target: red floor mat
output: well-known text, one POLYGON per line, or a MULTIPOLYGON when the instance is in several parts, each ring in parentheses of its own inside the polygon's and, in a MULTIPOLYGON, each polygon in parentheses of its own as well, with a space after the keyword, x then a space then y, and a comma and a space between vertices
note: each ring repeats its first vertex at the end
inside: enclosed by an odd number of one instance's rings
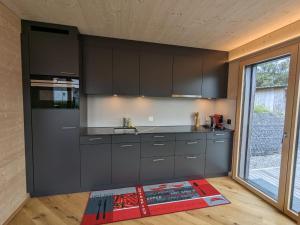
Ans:
POLYGON ((82 220, 81 225, 97 225, 126 220, 170 213, 219 205, 229 204, 230 202, 211 185, 204 179, 199 180, 192 180, 179 182, 142 186, 132 187, 117 189, 91 192, 88 201, 85 213, 82 220))

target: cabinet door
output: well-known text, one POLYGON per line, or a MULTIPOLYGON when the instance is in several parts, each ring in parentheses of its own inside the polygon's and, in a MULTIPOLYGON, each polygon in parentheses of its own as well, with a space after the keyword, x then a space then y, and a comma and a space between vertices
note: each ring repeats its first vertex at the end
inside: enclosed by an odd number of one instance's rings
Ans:
POLYGON ((200 56, 191 56, 176 55, 174 56, 173 75, 173 94, 176 95, 194 95, 201 96, 202 92, 201 90, 202 86, 202 57, 200 56))
POLYGON ((159 54, 143 52, 141 55, 140 73, 141 85, 141 95, 147 96, 170 97, 172 94, 172 72, 173 56, 165 54, 159 54))
POLYGON ((34 171, 34 195, 41 195, 76 192, 80 190, 80 161, 79 138, 79 110, 32 109, 32 116, 33 147, 34 171))
POLYGON ((112 184, 132 185, 136 185, 138 182, 139 175, 140 153, 140 144, 138 143, 123 143, 119 144, 113 144, 112 151, 112 184))
POLYGON ((112 95, 112 75, 113 52, 112 48, 102 46, 100 42, 101 40, 94 39, 84 38, 83 43, 83 69, 84 89, 86 94, 112 95))
POLYGON ((175 156, 175 177, 178 178, 200 178, 204 176, 205 159, 205 155, 187 155, 183 156, 175 156))
POLYGON ((174 156, 170 157, 163 157, 143 158, 141 160, 141 165, 140 178, 141 182, 157 181, 169 179, 173 178, 174 174, 174 156))
POLYGON ((226 63, 226 62, 228 58, 228 53, 226 52, 215 51, 211 51, 203 56, 203 77, 202 92, 202 96, 206 98, 226 98, 227 94, 228 67, 228 63, 226 63))
POLYGON ((106 185, 111 184, 111 144, 102 144, 98 145, 80 145, 81 155, 81 179, 82 187, 88 190, 100 188, 106 185))
POLYGON ((37 75, 44 75, 67 76, 79 76, 79 42, 77 37, 71 36, 67 33, 56 33, 36 31, 31 31, 29 39, 30 63, 30 73, 37 75))
POLYGON ((128 95, 140 95, 139 88, 139 52, 135 50, 123 49, 114 49, 113 54, 113 94, 128 95))
POLYGON ((231 168, 232 148, 232 143, 231 139, 217 139, 213 140, 207 140, 206 160, 205 167, 205 176, 207 177, 222 176, 227 176, 231 168))

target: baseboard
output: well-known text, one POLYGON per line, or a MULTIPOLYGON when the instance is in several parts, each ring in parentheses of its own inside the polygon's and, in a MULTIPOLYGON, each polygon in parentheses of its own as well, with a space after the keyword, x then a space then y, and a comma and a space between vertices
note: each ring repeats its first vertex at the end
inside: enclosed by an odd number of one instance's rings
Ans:
POLYGON ((3 224, 4 225, 8 225, 9 223, 16 215, 23 207, 28 201, 30 198, 30 197, 28 194, 27 196, 23 201, 17 208, 6 220, 3 224))

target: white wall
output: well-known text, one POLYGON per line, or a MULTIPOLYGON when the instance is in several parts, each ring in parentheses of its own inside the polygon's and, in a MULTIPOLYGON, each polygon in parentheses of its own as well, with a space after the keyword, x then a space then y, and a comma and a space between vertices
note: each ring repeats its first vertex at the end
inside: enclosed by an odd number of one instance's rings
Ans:
POLYGON ((89 96, 88 99, 88 126, 93 127, 107 127, 120 126, 122 123, 122 117, 130 117, 132 120, 134 125, 139 126, 151 126, 186 125, 193 125, 193 118, 192 116, 194 112, 200 112, 200 120, 201 124, 205 124, 205 118, 211 114, 216 113, 221 113, 225 112, 228 117, 235 116, 232 112, 232 105, 233 100, 213 100, 197 99, 171 98, 127 97, 113 96, 109 97, 89 96), (150 122, 148 119, 149 115, 154 117, 154 121, 150 122))

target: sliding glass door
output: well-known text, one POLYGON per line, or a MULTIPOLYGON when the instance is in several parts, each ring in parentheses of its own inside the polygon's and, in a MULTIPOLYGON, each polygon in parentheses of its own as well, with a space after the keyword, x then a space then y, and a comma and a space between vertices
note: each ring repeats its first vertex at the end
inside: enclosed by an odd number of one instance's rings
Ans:
POLYGON ((299 78, 297 73, 298 49, 298 45, 292 45, 247 58, 240 63, 239 98, 238 96, 237 125, 235 139, 233 169, 233 178, 251 190, 282 211, 290 210, 300 211, 300 154, 294 154, 294 170, 292 171, 290 162, 292 154, 296 142, 295 129, 295 104, 299 78), (293 179, 288 179, 289 174, 293 174, 293 179), (291 200, 287 201, 287 196, 291 200), (289 196, 286 191, 290 192, 289 196))
POLYGON ((285 129, 285 122, 288 84, 290 61, 290 55, 285 56, 254 64, 247 66, 246 71, 247 78, 245 80, 244 104, 243 121, 244 125, 243 130, 243 146, 240 170, 240 177, 276 201, 278 200, 282 149, 282 144, 286 136, 285 129))

